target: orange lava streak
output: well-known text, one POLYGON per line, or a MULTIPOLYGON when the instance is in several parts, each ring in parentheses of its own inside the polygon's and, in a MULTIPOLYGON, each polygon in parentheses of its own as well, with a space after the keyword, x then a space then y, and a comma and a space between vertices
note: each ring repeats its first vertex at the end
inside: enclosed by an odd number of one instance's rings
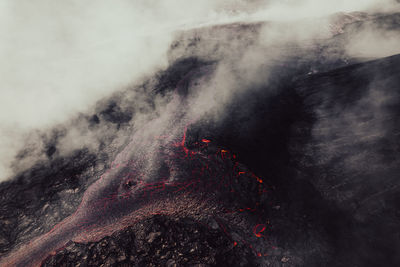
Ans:
POLYGON ((253 232, 256 237, 261 237, 262 235, 261 233, 265 231, 266 230, 266 226, 263 224, 259 224, 257 225, 253 228, 253 232))

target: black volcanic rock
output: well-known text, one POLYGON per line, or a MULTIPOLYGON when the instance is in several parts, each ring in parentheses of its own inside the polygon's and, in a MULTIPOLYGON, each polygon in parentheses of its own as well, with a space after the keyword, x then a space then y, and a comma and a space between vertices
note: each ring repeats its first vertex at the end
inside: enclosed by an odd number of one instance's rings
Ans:
MULTIPOLYGON (((347 57, 342 50, 343 40, 347 39, 346 32, 311 49, 300 49, 299 55, 291 55, 271 63, 268 78, 237 93, 227 105, 223 116, 216 119, 208 114, 189 126, 183 145, 192 150, 203 138, 212 141, 208 151, 200 151, 210 159, 220 158, 221 148, 228 149, 238 156, 236 161, 263 178, 263 187, 253 180, 239 180, 234 184, 237 194, 233 195, 222 190, 209 190, 220 196, 221 202, 245 206, 222 224, 216 220, 184 216, 154 215, 134 222, 131 226, 95 242, 83 243, 71 242, 48 257, 42 266, 398 266, 400 259, 396 252, 400 247, 400 194, 398 177, 399 169, 400 55, 367 62, 347 57), (337 50, 330 59, 317 56, 331 50, 337 50), (258 194, 258 188, 266 189, 267 198, 258 194), (250 211, 257 204, 257 212, 250 211)), ((102 101, 91 114, 77 119, 87 123, 89 131, 100 129, 112 129, 104 135, 97 150, 78 149, 67 155, 59 155, 56 141, 50 140, 43 151, 47 159, 20 173, 13 180, 0 184, 0 256, 5 256, 19 246, 49 231, 57 224, 76 210, 86 189, 109 168, 115 155, 122 150, 129 137, 135 130, 135 115, 155 110, 154 96, 167 95, 183 82, 188 83, 202 73, 203 67, 214 67, 221 54, 202 57, 200 52, 223 51, 232 35, 247 30, 249 38, 239 50, 225 51, 222 56, 241 53, 253 44, 259 25, 236 25, 220 27, 211 36, 216 37, 228 27, 222 46, 217 38, 203 50, 199 49, 212 30, 196 30, 186 43, 179 39, 170 52, 171 58, 176 59, 171 66, 140 86, 144 101, 137 105, 129 89, 102 101)), ((398 26, 398 15, 389 15, 369 20, 386 28, 398 26)), ((365 23, 361 21, 345 26, 344 30, 357 30, 365 23)), ((187 86, 177 93, 183 97, 187 95, 187 86)), ((127 188, 136 187, 135 183, 128 181, 127 188)), ((214 171, 222 165, 215 164, 214 171)))
POLYGON ((255 258, 249 248, 245 246, 235 246, 220 227, 216 229, 187 218, 170 218, 158 215, 137 223, 133 226, 102 239, 98 242, 84 244, 72 242, 54 255, 47 258, 42 266, 122 266, 256 266, 255 258))
MULTIPOLYGON (((132 118, 132 114, 129 111, 123 112, 119 106, 114 102, 112 102, 108 104, 108 106, 104 110, 100 112, 100 114, 105 120, 116 124, 129 122, 132 118)), ((96 122, 96 118, 93 118, 93 121, 96 122)))
POLYGON ((27 171, 22 173, 12 181, 2 183, 0 189, 0 202, 1 200, 0 223, 1 229, 0 233, 2 242, 0 242, 0 255, 8 251, 18 244, 50 230, 52 226, 70 214, 78 206, 87 178, 95 173, 90 169, 96 165, 96 156, 90 153, 86 150, 80 150, 65 158, 59 157, 53 160, 48 164, 38 164, 27 171))

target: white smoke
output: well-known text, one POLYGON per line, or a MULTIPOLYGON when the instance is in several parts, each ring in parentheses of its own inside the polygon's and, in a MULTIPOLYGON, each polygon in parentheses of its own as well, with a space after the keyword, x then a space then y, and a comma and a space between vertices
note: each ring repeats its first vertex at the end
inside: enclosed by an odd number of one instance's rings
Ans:
POLYGON ((213 0, 196 1, 192 0, 97 0, 81 1, 77 0, 59 1, 44 0, 28 1, 2 0, 0 4, 0 137, 0 181, 10 177, 9 164, 23 144, 27 134, 34 129, 47 129, 70 118, 75 114, 88 110, 97 101, 113 92, 129 85, 167 64, 166 54, 171 44, 173 32, 203 25, 209 25, 237 21, 276 20, 289 20, 307 17, 320 17, 334 12, 376 9, 384 10, 392 7, 395 1, 387 0, 359 0, 355 1, 305 0, 301 1, 213 0))

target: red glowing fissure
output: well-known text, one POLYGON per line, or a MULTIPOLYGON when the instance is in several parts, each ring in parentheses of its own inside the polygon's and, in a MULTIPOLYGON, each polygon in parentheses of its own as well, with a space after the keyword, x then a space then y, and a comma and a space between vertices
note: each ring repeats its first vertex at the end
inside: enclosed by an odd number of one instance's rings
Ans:
MULTIPOLYGON (((141 187, 142 193, 143 193, 142 197, 148 196, 151 198, 155 194, 166 190, 169 188, 176 188, 171 192, 176 193, 180 192, 191 193, 196 189, 200 189, 201 179, 196 178, 181 182, 168 182, 167 179, 155 182, 141 184, 142 182, 136 184, 134 187, 141 187)), ((112 202, 120 200, 121 198, 126 199, 132 197, 130 193, 115 195, 111 195, 102 199, 97 203, 94 204, 94 209, 97 206, 102 206, 103 210, 107 210, 107 205, 111 205, 112 202)), ((188 160, 195 160, 195 157, 189 157, 189 155, 195 156, 198 152, 194 151, 190 151, 185 145, 186 141, 186 136, 187 126, 181 140, 173 146, 181 148, 185 158, 188 160)), ((264 233, 266 229, 265 224, 258 224, 254 226, 252 231, 255 236, 259 238, 264 237, 263 231, 264 233)), ((225 213, 253 212, 257 212, 257 207, 246 207, 235 210, 226 210, 225 213)), ((216 154, 220 153, 222 159, 228 160, 235 160, 236 156, 230 154, 228 150, 222 149, 216 154)), ((217 183, 217 189, 221 188, 221 186, 228 187, 230 182, 225 180, 226 176, 222 176, 219 183, 217 183)), ((85 226, 85 221, 80 228, 84 232, 88 232, 97 227, 95 225, 85 226)), ((209 170, 208 164, 201 167, 199 172, 201 177, 204 175, 205 171, 209 170)), ((113 168, 121 168, 132 165, 132 161, 125 164, 115 164, 113 168)), ((262 184, 262 179, 250 172, 250 176, 256 179, 258 183, 262 184)), ((220 228, 228 235, 229 235, 225 227, 222 222, 218 221, 220 228)), ((236 177, 238 177, 247 173, 243 171, 238 171, 236 177)), ((234 169, 238 167, 238 162, 233 162, 234 169)), ((265 255, 260 252, 255 252, 256 255, 265 255)), ((238 241, 233 241, 234 246, 238 245, 238 241)), ((195 175, 197 170, 192 170, 192 174, 195 175)), ((163 214, 162 212, 152 213, 155 214, 163 214)), ((179 153, 175 157, 180 158, 179 153)), ((89 242, 89 238, 82 238, 85 239, 89 242)), ((213 186, 209 184, 206 188, 213 186)), ((263 193, 267 191, 262 188, 263 193)), ((140 213, 140 209, 135 212, 140 213)), ((233 190, 229 192, 236 192, 233 190)))
MULTIPOLYGON (((225 149, 220 149, 214 154, 202 153, 212 142, 208 139, 201 139, 192 150, 186 147, 188 123, 184 128, 182 139, 171 139, 171 135, 160 135, 150 138, 145 135, 145 128, 141 136, 133 136, 131 141, 117 156, 107 171, 93 184, 86 191, 79 206, 73 214, 56 225, 47 233, 30 242, 4 261, 0 261, 0 265, 9 266, 16 266, 22 263, 26 266, 33 266, 43 260, 48 254, 65 246, 67 240, 78 240, 82 242, 89 242, 133 224, 136 221, 147 216, 158 214, 172 215, 173 211, 151 204, 155 201, 162 201, 169 196, 195 196, 199 192, 222 192, 241 196, 233 187, 236 179, 255 179, 258 183, 259 195, 267 192, 262 179, 250 172, 241 170, 236 155, 225 149), (144 148, 152 146, 154 142, 168 140, 162 147, 163 153, 159 153, 159 161, 169 162, 169 172, 178 174, 177 179, 170 179, 168 174, 160 177, 156 177, 155 181, 148 181, 142 170, 144 162, 151 161, 149 153, 144 148), (145 151, 136 158, 132 158, 132 151, 136 144, 145 151), (190 174, 180 171, 181 165, 190 169, 190 174), (147 140, 148 144, 142 140, 147 140)), ((230 207, 229 203, 221 202, 221 206, 226 206, 225 210, 227 214, 252 214, 258 211, 257 207, 230 207)), ((223 222, 218 220, 219 226, 232 241, 234 247, 241 243, 250 247, 257 256, 266 254, 256 250, 247 239, 233 240, 223 222)), ((260 239, 265 238, 266 225, 258 224, 248 231, 260 239)), ((146 127, 151 128, 155 122, 146 127)))
MULTIPOLYGON (((142 180, 132 187, 137 188, 141 188, 143 198, 148 197, 151 199, 154 195, 170 188, 174 188, 173 193, 183 192, 187 194, 193 193, 197 189, 203 186, 203 190, 213 187, 219 189, 222 187, 229 187, 231 181, 227 179, 225 174, 220 178, 219 182, 209 183, 205 185, 201 183, 200 177, 196 177, 185 181, 170 182, 166 179, 157 182, 145 183, 142 180)), ((131 193, 127 192, 123 194, 113 194, 98 200, 97 202, 93 203, 92 208, 97 209, 99 208, 105 212, 107 211, 108 206, 111 206, 115 202, 125 199, 126 200, 132 197, 131 193)), ((186 138, 186 132, 187 128, 185 128, 185 132, 183 135, 182 140, 174 145, 175 147, 179 147, 183 153, 183 158, 190 160, 194 160, 197 153, 196 151, 191 151, 185 146, 186 138)), ((97 225, 86 225, 90 221, 82 221, 80 228, 81 232, 81 240, 90 241, 89 235, 85 236, 85 233, 91 232, 93 236, 93 230, 96 231, 101 232, 101 228, 96 230, 97 225)), ((251 232, 258 238, 264 237, 264 233, 266 229, 265 224, 256 224, 251 232)), ((205 174, 205 172, 209 171, 209 165, 207 163, 199 169, 192 169, 192 175, 196 176, 198 171, 199 176, 208 175, 212 175, 211 171, 205 174)), ((245 207, 235 210, 226 210, 226 213, 253 212, 257 212, 257 207, 245 207)), ((230 154, 228 150, 222 149, 218 152, 223 160, 231 160, 235 161, 236 157, 230 154)), ((112 168, 122 168, 133 165, 132 161, 124 164, 112 164, 112 168)), ((258 183, 262 184, 263 180, 251 172, 249 176, 255 178, 258 183)), ((229 236, 228 232, 222 222, 218 221, 220 228, 229 236)), ((237 171, 235 177, 236 179, 246 174, 244 171, 237 171)), ((238 246, 238 241, 248 244, 242 240, 233 241, 234 246, 238 246)), ((260 256, 267 255, 267 254, 255 251, 255 255, 260 256)), ((234 162, 233 167, 235 170, 238 166, 238 162, 234 162)), ((179 152, 174 156, 177 158, 182 158, 179 152)), ((141 213, 141 209, 134 211, 137 213, 141 213)), ((163 214, 163 211, 152 214, 163 214)), ((267 192, 263 188, 261 192, 267 192)), ((255 249, 250 245, 253 251, 255 249)), ((230 192, 235 193, 232 189, 230 192)))

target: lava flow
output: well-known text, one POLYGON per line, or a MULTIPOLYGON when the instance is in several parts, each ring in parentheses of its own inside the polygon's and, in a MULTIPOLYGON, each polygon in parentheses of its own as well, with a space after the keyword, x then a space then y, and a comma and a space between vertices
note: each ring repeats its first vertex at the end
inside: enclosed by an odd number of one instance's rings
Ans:
MULTIPOLYGON (((191 216, 200 220, 202 216, 237 216, 244 211, 252 213, 256 212, 256 203, 251 207, 242 207, 243 194, 265 192, 262 180, 242 167, 236 160, 236 156, 225 149, 217 149, 209 139, 201 139, 191 150, 186 146, 187 129, 193 119, 188 117, 181 110, 181 98, 176 95, 166 108, 167 112, 134 133, 130 143, 119 153, 108 171, 87 189, 79 206, 73 214, 58 224, 50 231, 18 249, 0 262, 2 266, 38 266, 51 253, 63 247, 71 240, 79 242, 95 241, 133 224, 139 220, 157 214, 165 214, 179 216, 191 216), (251 188, 243 192, 243 185, 251 188)), ((256 227, 255 236, 260 237, 265 228, 256 227)), ((231 240, 233 244, 248 242, 244 238, 240 240, 231 240)), ((228 237, 230 232, 220 223, 228 237)))
MULTIPOLYGON (((238 164, 227 150, 220 150, 213 154, 207 154, 207 147, 201 146, 189 150, 185 145, 185 132, 181 140, 160 145, 156 161, 149 161, 153 158, 142 155, 142 157, 124 162, 113 163, 112 168, 87 190, 79 207, 75 213, 57 225, 49 232, 23 247, 16 253, 11 255, 2 262, 5 266, 32 266, 39 265, 44 258, 51 252, 61 248, 70 240, 82 242, 94 241, 132 224, 138 220, 156 214, 184 214, 188 216, 194 216, 198 213, 213 215, 220 213, 234 214, 244 210, 238 207, 239 203, 225 201, 227 194, 240 197, 239 179, 252 179, 262 185, 250 175, 245 177, 238 164), (219 210, 211 210, 212 207, 219 207, 219 210)), ((258 229, 256 235, 258 236, 266 229, 258 229)), ((248 212, 256 209, 247 208, 248 212)), ((146 146, 151 144, 141 143, 146 146)))

